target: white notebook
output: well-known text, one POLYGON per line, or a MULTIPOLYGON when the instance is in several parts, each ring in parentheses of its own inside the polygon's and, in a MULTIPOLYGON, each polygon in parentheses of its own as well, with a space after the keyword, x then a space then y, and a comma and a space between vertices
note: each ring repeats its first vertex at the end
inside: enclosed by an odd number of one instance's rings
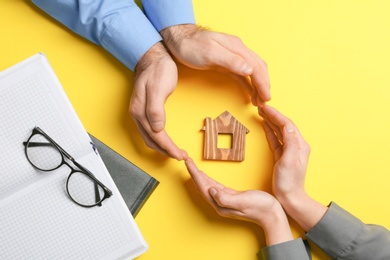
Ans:
POLYGON ((0 73, 0 259, 133 259, 148 250, 147 244, 101 159, 91 144, 90 138, 80 121, 44 54, 39 53, 0 73), (50 172, 43 172, 36 169, 29 163, 25 155, 23 142, 30 136, 35 125, 43 130, 79 162, 88 169, 114 193, 111 197, 103 201, 101 207, 84 208, 74 203, 67 195, 65 183, 71 169, 65 166, 50 172))

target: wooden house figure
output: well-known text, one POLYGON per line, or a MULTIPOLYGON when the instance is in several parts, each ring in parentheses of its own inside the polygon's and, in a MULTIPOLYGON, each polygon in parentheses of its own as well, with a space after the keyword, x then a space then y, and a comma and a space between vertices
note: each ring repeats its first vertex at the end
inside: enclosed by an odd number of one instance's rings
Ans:
POLYGON ((205 131, 204 148, 204 159, 213 160, 243 161, 245 158, 245 146, 246 134, 249 133, 249 130, 237 120, 227 111, 226 111, 212 121, 210 117, 205 118, 205 126, 201 129, 205 131), (231 148, 219 148, 218 143, 218 135, 231 135, 231 148))

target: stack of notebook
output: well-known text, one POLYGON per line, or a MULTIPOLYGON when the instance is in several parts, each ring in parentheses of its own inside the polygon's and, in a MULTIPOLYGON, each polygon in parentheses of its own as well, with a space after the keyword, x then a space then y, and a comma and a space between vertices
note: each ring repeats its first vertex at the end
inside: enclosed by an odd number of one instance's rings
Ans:
POLYGON ((159 182, 154 178, 123 157, 91 134, 89 134, 93 143, 97 149, 102 159, 114 181, 120 192, 132 215, 135 216, 157 186, 159 182))

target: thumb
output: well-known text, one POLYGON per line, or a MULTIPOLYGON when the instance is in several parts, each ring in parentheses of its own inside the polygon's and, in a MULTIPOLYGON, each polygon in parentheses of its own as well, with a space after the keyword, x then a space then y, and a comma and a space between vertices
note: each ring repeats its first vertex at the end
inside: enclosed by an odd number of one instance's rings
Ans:
POLYGON ((229 193, 215 187, 211 187, 209 190, 209 193, 215 201, 220 207, 231 209, 237 209, 239 204, 239 201, 235 193, 233 194, 229 193))
POLYGON ((237 75, 244 76, 248 76, 252 74, 253 72, 253 68, 252 64, 251 64, 242 57, 226 49, 224 49, 219 52, 213 54, 212 60, 214 60, 215 64, 216 65, 221 67, 237 75))
POLYGON ((165 126, 166 119, 166 115, 164 106, 165 102, 165 98, 155 96, 150 98, 147 103, 146 112, 149 123, 153 131, 158 132, 163 130, 165 126))

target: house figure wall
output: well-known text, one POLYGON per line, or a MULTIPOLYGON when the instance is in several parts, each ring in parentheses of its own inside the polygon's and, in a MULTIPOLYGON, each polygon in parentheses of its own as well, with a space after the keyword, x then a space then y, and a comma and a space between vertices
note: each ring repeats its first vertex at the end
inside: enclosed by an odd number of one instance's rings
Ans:
POLYGON ((226 111, 213 120, 209 116, 205 120, 205 126, 201 129, 205 131, 204 148, 204 159, 213 160, 243 161, 245 158, 245 144, 246 134, 249 133, 249 130, 237 120, 227 111, 226 111), (232 148, 218 148, 218 134, 232 134, 232 148))

